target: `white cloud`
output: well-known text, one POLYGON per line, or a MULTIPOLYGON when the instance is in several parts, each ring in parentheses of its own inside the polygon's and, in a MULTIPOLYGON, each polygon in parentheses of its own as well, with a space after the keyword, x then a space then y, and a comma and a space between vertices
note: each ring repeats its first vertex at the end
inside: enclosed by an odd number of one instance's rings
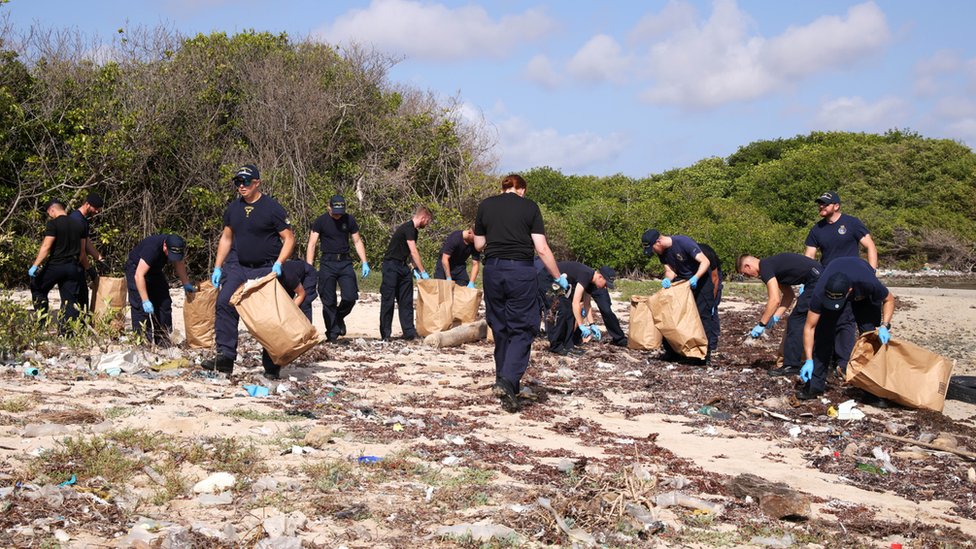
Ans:
POLYGON ((507 120, 496 123, 499 133, 499 148, 502 154, 502 165, 507 169, 518 170, 536 166, 547 166, 566 171, 584 171, 593 166, 616 159, 631 142, 631 137, 621 132, 616 132, 602 137, 591 132, 566 135, 560 135, 555 129, 549 128, 541 130, 533 128, 526 120, 518 117, 513 117, 507 120))
POLYGON ((534 83, 547 90, 552 90, 561 86, 565 80, 555 69, 547 56, 541 54, 537 54, 528 62, 521 72, 521 76, 526 80, 534 83))
POLYGON ((454 61, 482 56, 504 58, 522 44, 536 40, 552 32, 556 26, 555 21, 539 9, 530 9, 518 15, 506 15, 496 21, 492 19, 484 8, 474 5, 451 9, 439 3, 402 0, 373 0, 367 9, 352 9, 314 34, 331 43, 361 42, 376 45, 379 49, 404 53, 416 59, 439 61, 454 61))
POLYGON ((976 98, 960 95, 950 95, 936 99, 932 113, 939 118, 950 120, 976 116, 976 98))
POLYGON ((687 2, 671 0, 662 10, 659 14, 648 14, 642 17, 628 34, 626 42, 633 44, 643 41, 652 41, 668 33, 671 29, 693 27, 698 19, 698 14, 695 6, 687 2))
POLYGON ((912 112, 911 104, 900 98, 888 95, 883 97, 874 103, 870 103, 860 96, 848 97, 842 97, 832 100, 823 99, 811 122, 815 129, 828 131, 832 130, 882 132, 888 129, 899 126, 904 127, 912 112))
POLYGON ((577 80, 583 82, 596 83, 607 81, 620 85, 626 83, 631 69, 634 65, 635 58, 633 54, 623 55, 621 46, 611 36, 601 34, 593 37, 567 62, 567 72, 577 80))

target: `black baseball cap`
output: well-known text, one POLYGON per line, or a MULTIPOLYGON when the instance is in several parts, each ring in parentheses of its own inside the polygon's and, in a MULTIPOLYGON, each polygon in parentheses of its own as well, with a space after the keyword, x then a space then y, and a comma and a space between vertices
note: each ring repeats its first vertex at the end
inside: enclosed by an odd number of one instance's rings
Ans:
POLYGON ((609 266, 604 265, 599 268, 599 271, 603 276, 606 280, 606 287, 609 289, 614 289, 613 282, 616 277, 615 270, 609 266))
POLYGON ((330 202, 331 213, 338 215, 346 213, 346 203, 344 198, 340 195, 335 195, 331 197, 330 202))
POLYGON ((184 256, 185 244, 181 236, 174 234, 168 234, 165 240, 167 248, 167 256, 170 261, 182 261, 184 256))
POLYGON ((852 287, 852 282, 849 276, 843 272, 838 272, 831 275, 826 282, 823 303, 824 308, 835 311, 839 311, 844 305, 847 299, 848 294, 852 287))
POLYGON ((252 180, 260 180, 260 175, 258 170, 255 166, 251 165, 245 165, 240 167, 233 178, 234 180, 241 179, 245 180, 249 182, 252 180))
POLYGON ((836 192, 832 191, 826 191, 815 200, 816 203, 821 204, 840 204, 841 202, 839 196, 836 192))
POLYGON ((65 206, 63 202, 57 199, 51 199, 45 202, 41 208, 41 212, 46 212, 50 207, 56 204, 64 208, 65 206))
POLYGON ((641 239, 644 247, 644 255, 649 256, 653 254, 653 246, 661 236, 658 230, 650 229, 644 233, 641 239))
POLYGON ((104 203, 102 197, 98 194, 93 192, 88 194, 85 201, 91 206, 95 208, 101 209, 104 203))

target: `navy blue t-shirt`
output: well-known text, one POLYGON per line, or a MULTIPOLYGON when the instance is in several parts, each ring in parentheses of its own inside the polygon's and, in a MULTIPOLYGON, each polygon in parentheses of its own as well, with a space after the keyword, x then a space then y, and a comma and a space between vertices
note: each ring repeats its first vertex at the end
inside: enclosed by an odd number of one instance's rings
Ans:
POLYGON ((350 254, 349 240, 351 235, 359 232, 358 224, 353 216, 343 213, 338 220, 333 218, 327 213, 318 217, 313 224, 312 231, 319 233, 320 249, 323 254, 350 254))
POLYGON ((233 201, 224 212, 223 225, 232 227, 237 244, 238 259, 241 264, 262 264, 276 261, 283 246, 279 233, 291 228, 290 221, 283 207, 268 195, 264 194, 257 200, 249 204, 241 198, 233 201))
POLYGON ((666 250, 662 254, 658 254, 661 263, 670 266, 675 273, 675 281, 685 280, 689 279, 696 274, 701 264, 694 258, 702 251, 697 243, 689 237, 675 234, 672 238, 672 246, 666 250))
POLYGON ((298 260, 290 260, 282 263, 282 275, 278 278, 279 282, 291 298, 295 296, 295 289, 300 285, 304 288, 306 295, 303 301, 303 305, 314 302, 317 297, 317 272, 315 268, 304 261, 298 260))
POLYGON ((84 234, 83 238, 87 239, 90 238, 90 234, 89 219, 78 209, 76 209, 67 215, 81 223, 84 228, 84 234))
POLYGON ((130 252, 128 259, 138 266, 140 259, 145 261, 149 267, 149 273, 157 273, 161 272, 169 260, 167 255, 163 250, 163 244, 169 235, 168 234, 151 236, 144 239, 130 252))
POLYGON ((859 245, 861 239, 870 233, 858 218, 844 214, 843 213, 835 223, 828 223, 826 219, 822 219, 811 228, 805 242, 807 246, 818 248, 821 253, 820 263, 826 267, 834 260, 841 257, 859 257, 860 250, 859 245))
POLYGON ((824 268, 819 262, 804 255, 795 253, 782 253, 760 260, 759 265, 759 277, 764 283, 768 283, 772 278, 776 278, 778 283, 792 286, 793 285, 806 284, 823 272, 824 268))
POLYGON ((48 265, 77 264, 80 259, 80 254, 82 250, 83 228, 76 220, 67 215, 62 215, 47 221, 45 229, 45 237, 53 237, 54 241, 50 253, 48 265))
POLYGON ((407 243, 407 240, 416 241, 419 233, 418 229, 414 225, 412 218, 398 227, 392 237, 383 260, 395 260, 407 263, 410 259, 411 253, 407 243))
POLYGON ((595 271, 582 263, 576 262, 558 262, 557 264, 560 274, 566 274, 571 291, 570 296, 572 298, 575 292, 577 283, 581 284, 584 288, 584 292, 592 294, 596 289, 595 285, 592 281, 595 271))
MULTIPOLYGON (((475 261, 480 261, 480 254, 476 249, 473 242, 469 244, 464 242, 463 237, 463 231, 459 230, 450 233, 441 248, 440 254, 449 256, 449 265, 452 269, 458 266, 464 266, 469 256, 475 261)), ((438 256, 438 269, 443 269, 440 260, 438 256)))
POLYGON ((826 266, 816 286, 810 302, 809 310, 814 313, 821 314, 823 307, 826 283, 833 273, 842 272, 848 275, 852 282, 852 290, 847 300, 857 300, 868 299, 873 303, 880 303, 888 296, 889 291, 877 278, 871 265, 859 257, 836 258, 830 265, 826 266))
POLYGON ((479 205, 475 223, 474 235, 486 237, 486 245, 483 251, 484 257, 524 261, 532 261, 535 253, 535 247, 532 238, 533 234, 545 235, 544 223, 540 209, 536 203, 513 192, 506 192, 485 199, 479 205))

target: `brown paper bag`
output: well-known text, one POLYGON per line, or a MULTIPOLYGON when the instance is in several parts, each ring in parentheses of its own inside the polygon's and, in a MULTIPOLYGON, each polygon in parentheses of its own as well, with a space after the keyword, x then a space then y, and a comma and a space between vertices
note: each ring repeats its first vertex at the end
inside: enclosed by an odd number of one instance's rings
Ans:
POLYGON ((649 304, 654 324, 677 354, 690 358, 705 358, 707 353, 707 339, 701 321, 690 285, 687 281, 680 281, 673 284, 670 288, 660 290, 650 297, 649 304))
POLYGON ((877 396, 889 399, 909 408, 923 408, 941 412, 943 408, 953 365, 949 360, 906 341, 890 339, 887 345, 882 345, 876 332, 868 332, 860 336, 856 342, 847 367, 847 381, 856 386, 877 396))
POLYGON ((453 303, 453 291, 456 284, 452 281, 436 279, 419 280, 418 285, 418 301, 416 317, 416 328, 419 335, 425 337, 432 334, 451 329, 454 317, 452 309, 453 303))
POLYGON ((457 326, 474 322, 477 317, 483 294, 482 290, 456 285, 453 289, 453 303, 452 307, 453 315, 453 325, 457 326))
POLYGON ((254 338, 262 345, 276 365, 285 366, 321 341, 319 333, 279 283, 273 272, 260 279, 242 284, 230 298, 230 303, 236 307, 242 319, 254 338))
POLYGON ((216 301, 219 293, 218 289, 214 288, 211 282, 207 280, 198 284, 195 292, 185 294, 184 310, 184 326, 187 344, 192 348, 207 349, 214 347, 215 343, 214 329, 216 301))
POLYGON ((118 309, 111 321, 112 328, 123 331, 125 322, 125 308, 128 304, 127 283, 125 277, 99 277, 90 284, 91 300, 89 310, 96 316, 104 315, 109 308, 118 309))
POLYGON ((662 342, 662 334, 654 325, 649 302, 649 296, 635 296, 630 297, 630 315, 628 335, 628 348, 638 350, 653 350, 660 349, 662 342))

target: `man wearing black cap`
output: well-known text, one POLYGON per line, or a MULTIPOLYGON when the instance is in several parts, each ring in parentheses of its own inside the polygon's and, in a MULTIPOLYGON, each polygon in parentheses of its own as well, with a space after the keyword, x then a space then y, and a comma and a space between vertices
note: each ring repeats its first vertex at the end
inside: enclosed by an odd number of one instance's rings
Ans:
MULTIPOLYGON (((251 165, 243 165, 236 173, 232 181, 240 196, 229 205, 223 216, 223 231, 218 247, 211 283, 220 289, 216 306, 215 337, 218 354, 214 359, 206 360, 201 364, 204 369, 228 374, 232 373, 237 354, 238 334, 238 318, 229 302, 231 295, 247 280, 261 278, 271 272, 280 277, 282 273, 282 265, 291 254, 294 246, 294 238, 289 218, 283 207, 273 199, 260 191, 260 175, 258 169, 251 165), (238 262, 233 269, 228 269, 227 277, 222 284, 223 266, 233 246, 236 250, 238 262)), ((262 360, 266 377, 277 378, 279 369, 264 350, 262 360)))
POLYGON ((474 282, 477 278, 480 266, 480 254, 474 245, 473 226, 469 229, 450 232, 440 251, 440 261, 437 262, 434 275, 435 279, 453 280, 457 285, 475 289, 474 282), (466 268, 466 264, 469 256, 472 260, 471 274, 469 278, 466 268))
POLYGON ((85 283, 85 275, 80 263, 85 260, 84 241, 84 229, 80 223, 66 215, 63 203, 53 199, 46 202, 42 209, 50 218, 46 225, 44 238, 36 258, 29 270, 31 295, 35 312, 46 313, 49 307, 48 294, 54 286, 58 284, 61 303, 58 325, 59 336, 70 335, 70 328, 68 322, 78 317, 80 306, 80 292, 85 283), (40 268, 41 264, 50 253, 50 258, 44 267, 40 268))
MULTIPOLYGON (((715 305, 714 285, 710 273, 710 262, 696 242, 689 237, 680 235, 663 236, 656 230, 652 229, 645 232, 642 238, 645 257, 656 253, 664 267, 665 275, 662 281, 662 287, 668 289, 674 280, 688 280, 694 296, 704 331, 709 341, 709 350, 705 358, 693 361, 701 365, 708 364, 711 356, 712 340, 717 337, 712 327, 712 316, 715 305)), ((661 360, 672 361, 678 360, 680 356, 674 352, 667 340, 663 340, 665 352, 661 360)))
MULTIPOLYGON (((100 212, 103 206, 103 199, 96 193, 92 192, 88 194, 83 204, 68 215, 83 225, 85 241, 83 245, 86 251, 86 258, 82 261, 82 265, 92 282, 97 278, 98 274, 94 267, 94 262, 97 261, 104 270, 108 271, 108 264, 94 247, 90 233, 89 219, 100 212)), ((88 307, 88 286, 83 284, 80 295, 80 303, 83 309, 88 307)))
MULTIPOLYGON (((581 338, 593 336, 600 341, 602 335, 594 320, 590 301, 591 293, 598 289, 613 288, 612 280, 615 274, 612 268, 605 266, 596 271, 579 262, 557 262, 559 272, 566 275, 569 288, 568 294, 562 291, 558 294, 554 322, 546 321, 546 329, 551 352, 564 356, 568 354, 581 355, 586 351, 574 346, 575 335, 580 334, 581 338)), ((553 283, 551 274, 544 269, 538 275, 539 285, 545 299, 547 313, 551 306, 550 289, 553 283)))
POLYGON ((833 352, 836 326, 845 307, 850 307, 858 327, 862 333, 878 329, 878 337, 884 345, 890 340, 890 323, 894 309, 894 296, 876 277, 873 267, 862 259, 854 257, 835 258, 824 270, 812 292, 803 335, 804 352, 807 359, 801 369, 800 375, 805 384, 804 390, 796 394, 797 399, 806 400, 821 397, 826 387, 827 368, 833 352))
POLYGON ((790 307, 794 299, 793 285, 803 285, 806 290, 796 296, 796 304, 786 322, 786 330, 783 349, 783 367, 768 370, 769 376, 786 376, 799 374, 803 360, 803 332, 813 291, 824 269, 820 263, 813 259, 797 253, 781 253, 761 260, 748 254, 739 255, 735 268, 739 273, 752 278, 760 278, 767 287, 768 297, 766 307, 758 323, 751 331, 750 336, 758 339, 767 328, 771 330, 790 307))
POLYGON ((142 335, 146 340, 158 345, 168 346, 170 342, 169 334, 172 330, 172 301, 169 291, 169 284, 162 270, 169 261, 174 262, 175 271, 183 284, 184 292, 193 293, 194 289, 188 278, 183 259, 185 247, 182 237, 175 234, 153 235, 144 239, 129 253, 125 266, 126 279, 131 313, 133 331, 142 335))
POLYGON ((414 268, 414 276, 421 280, 430 278, 423 266, 416 244, 420 229, 427 227, 432 218, 432 212, 426 207, 421 207, 416 210, 412 219, 400 225, 392 236, 383 260, 382 269, 380 321, 380 336, 383 341, 389 341, 392 335, 393 307, 398 306, 398 316, 404 340, 411 341, 417 337, 413 313, 413 285, 411 279, 411 263, 414 268))
POLYGON ((314 222, 309 237, 306 253, 306 262, 310 265, 314 265, 317 244, 320 238, 322 255, 318 275, 318 293, 321 297, 327 342, 334 342, 346 333, 345 319, 350 313, 358 299, 358 287, 351 258, 349 241, 351 237, 362 265, 362 278, 367 277, 370 271, 366 258, 365 247, 360 237, 358 224, 355 218, 346 212, 346 201, 341 195, 335 195, 330 199, 329 212, 318 217, 314 222), (336 290, 337 284, 341 293, 341 301, 336 302, 336 290))
MULTIPOLYGON (((818 205, 821 220, 812 227, 806 239, 806 256, 814 260, 819 249, 821 256, 820 262, 825 268, 834 260, 841 257, 860 257, 860 245, 865 248, 868 262, 875 271, 878 265, 878 256, 876 246, 867 229, 858 218, 840 213, 840 197, 835 191, 826 191, 815 200, 818 205)), ((856 339, 854 318, 848 305, 837 322, 834 356, 839 373, 844 373, 856 339)))

